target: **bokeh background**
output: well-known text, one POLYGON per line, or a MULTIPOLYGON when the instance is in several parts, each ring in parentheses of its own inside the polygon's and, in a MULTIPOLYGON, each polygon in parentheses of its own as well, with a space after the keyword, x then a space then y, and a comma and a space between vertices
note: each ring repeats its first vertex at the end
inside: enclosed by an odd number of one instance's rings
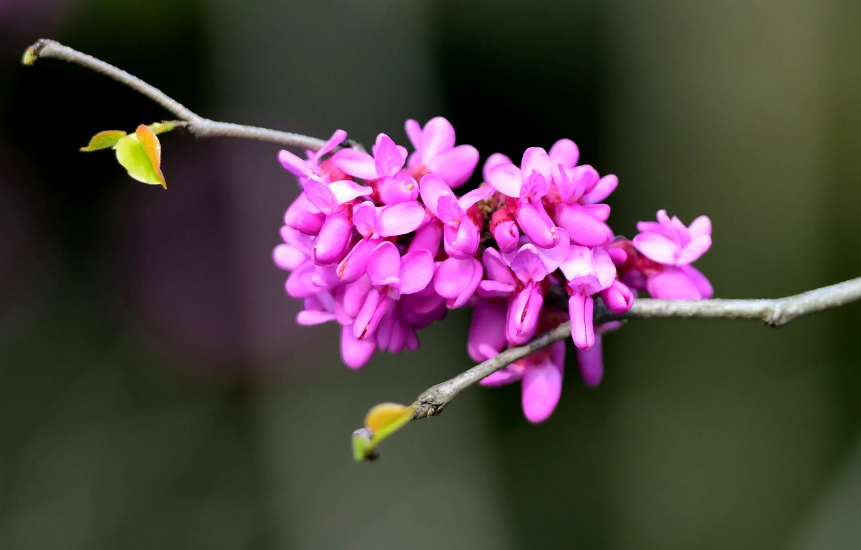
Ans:
POLYGON ((57 549, 579 548, 598 549, 845 549, 861 547, 861 306, 853 305, 772 330, 747 322, 665 320, 633 323, 606 339, 606 378, 595 391, 584 388, 572 363, 558 410, 544 425, 530 426, 519 410, 519 387, 468 391, 441 418, 419 423, 385 443, 382 462, 356 465, 350 460, 349 435, 372 403, 410 400, 424 388, 471 366, 465 350, 469 311, 458 311, 423 333, 420 353, 378 357, 357 373, 339 363, 336 326, 301 328, 292 322, 299 305, 283 294, 284 275, 270 261, 284 210, 297 192, 296 180, 280 168, 272 144, 164 136, 165 191, 136 183, 105 153, 76 153, 94 132, 166 119, 162 109, 102 76, 51 59, 21 68, 19 55, 38 37, 51 37, 131 71, 208 117, 326 136, 339 127, 366 144, 381 130, 406 144, 403 120, 444 115, 454 123, 459 142, 518 158, 524 148, 570 137, 580 145, 583 161, 621 177, 610 223, 623 235, 664 207, 688 222, 701 213, 713 217, 715 246, 697 265, 710 277, 719 297, 778 297, 861 275, 861 5, 855 0, 654 1, 608 0, 193 0, 0 0, 0 549, 57 549))

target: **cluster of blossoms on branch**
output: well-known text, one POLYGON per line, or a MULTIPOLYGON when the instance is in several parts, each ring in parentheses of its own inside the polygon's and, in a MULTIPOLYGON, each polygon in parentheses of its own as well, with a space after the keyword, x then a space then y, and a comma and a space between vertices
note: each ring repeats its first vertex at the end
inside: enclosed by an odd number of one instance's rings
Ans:
MULTIPOLYGON (((631 308, 638 290, 663 299, 704 299, 713 296, 708 279, 690 265, 711 246, 711 222, 703 215, 688 226, 661 210, 655 222, 640 222, 633 241, 615 236, 607 223, 611 208, 603 202, 619 184, 615 175, 602 176, 590 165, 579 165, 579 149, 567 138, 556 142, 548 152, 536 146, 525 151, 519 166, 503 154, 492 154, 483 165, 483 184, 459 196, 456 190, 469 180, 479 163, 479 152, 471 145, 455 145, 455 130, 447 120, 438 116, 422 127, 414 119, 406 122, 406 132, 415 150, 411 153, 384 134, 379 134, 371 154, 347 148, 331 154, 346 138, 346 132, 338 129, 324 147, 302 159, 284 150, 278 156, 283 166, 298 177, 302 192, 286 212, 281 233, 284 242, 274 249, 275 264, 291 273, 285 285, 288 295, 305 301, 297 321, 307 326, 335 320, 342 326, 341 349, 344 362, 353 370, 364 366, 378 349, 395 353, 420 347, 417 331, 444 317, 449 309, 474 307, 468 343, 468 354, 476 361, 488 360, 509 347, 525 344, 536 335, 570 319, 581 373, 587 385, 597 385, 602 379, 601 334, 619 327, 618 322, 593 326, 594 301, 598 295, 610 311, 621 314, 631 308), (565 288, 569 297, 567 312, 544 305, 544 300, 552 284, 565 288)), ((483 379, 487 387, 521 381, 523 411, 530 422, 542 422, 552 413, 560 398, 566 346, 560 341, 483 379)))

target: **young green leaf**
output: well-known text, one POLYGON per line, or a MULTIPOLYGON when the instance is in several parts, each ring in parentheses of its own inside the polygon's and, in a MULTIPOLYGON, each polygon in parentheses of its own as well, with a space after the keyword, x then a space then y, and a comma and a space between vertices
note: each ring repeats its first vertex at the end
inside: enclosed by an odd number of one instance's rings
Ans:
POLYGON ((127 135, 126 131, 112 130, 100 132, 93 136, 88 145, 88 146, 80 148, 80 151, 85 152, 90 152, 108 148, 116 147, 118 141, 127 135))
POLYGON ((140 125, 135 134, 126 136, 119 140, 116 146, 116 152, 118 161, 127 171, 132 178, 148 184, 161 185, 166 188, 165 180, 160 168, 160 145, 156 136, 146 125, 140 125))
POLYGON ((159 134, 169 132, 175 129, 177 125, 177 121, 167 121, 163 122, 156 122, 149 125, 149 129, 155 134, 159 134))

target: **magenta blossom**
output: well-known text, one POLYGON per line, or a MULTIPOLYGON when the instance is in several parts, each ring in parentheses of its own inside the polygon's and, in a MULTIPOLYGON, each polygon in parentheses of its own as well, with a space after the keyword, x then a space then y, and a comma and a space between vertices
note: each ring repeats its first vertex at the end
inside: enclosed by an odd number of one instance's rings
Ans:
POLYGON ((405 128, 409 138, 416 150, 409 158, 409 166, 415 178, 419 179, 427 173, 438 174, 450 188, 459 187, 469 179, 476 168, 479 158, 479 152, 470 145, 463 145, 455 146, 455 132, 453 126, 443 117, 432 118, 422 129, 417 121, 411 119, 406 121, 405 128))
POLYGON ((591 350, 595 343, 595 337, 593 327, 593 318, 594 302, 592 296, 613 285, 616 275, 616 268, 607 252, 601 247, 592 249, 572 244, 569 249, 567 257, 560 267, 568 283, 569 297, 569 310, 572 326, 572 337, 577 348, 586 351, 591 350))
MULTIPOLYGON (((534 147, 526 150, 519 168, 513 164, 501 162, 492 166, 487 172, 488 183, 501 193, 516 200, 515 216, 520 227, 538 247, 553 248, 558 244, 558 230, 545 210, 542 200, 549 190, 552 176, 552 167, 550 158, 543 148, 534 147)), ((496 157, 496 161, 501 161, 501 157, 496 157)))
POLYGON ((308 159, 304 160, 286 150, 279 151, 278 158, 284 168, 297 176, 300 186, 304 187, 306 180, 313 175, 325 183, 343 178, 334 165, 330 162, 321 166, 321 158, 341 144, 347 138, 347 133, 343 130, 337 130, 330 139, 317 151, 306 151, 308 159))
POLYGON ((595 335, 595 340, 594 345, 591 350, 586 351, 579 349, 577 351, 578 363, 583 380, 589 386, 593 387, 598 385, 602 381, 604 369, 603 364, 602 341, 602 335, 621 328, 621 322, 615 321, 596 326, 594 331, 595 335))
POLYGON ((350 149, 344 149, 336 153, 333 157, 333 162, 347 174, 369 181, 378 191, 381 204, 394 204, 414 200, 418 197, 419 189, 416 180, 410 175, 402 171, 408 154, 406 148, 395 144, 388 135, 380 133, 372 150, 373 156, 361 151, 350 149))
POLYGON ((711 220, 706 216, 699 216, 687 228, 675 215, 671 220, 664 209, 657 213, 658 222, 639 222, 637 226, 640 233, 633 240, 633 246, 646 258, 663 266, 662 270, 647 274, 646 288, 654 298, 695 300, 712 298, 713 292, 712 286, 704 275, 689 264, 695 261, 711 247, 711 220))

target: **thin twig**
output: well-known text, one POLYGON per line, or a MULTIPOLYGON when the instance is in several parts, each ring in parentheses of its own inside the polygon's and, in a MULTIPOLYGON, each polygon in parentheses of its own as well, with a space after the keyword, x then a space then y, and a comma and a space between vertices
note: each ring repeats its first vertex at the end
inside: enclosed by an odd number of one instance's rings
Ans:
MULTIPOLYGON (((619 315, 612 314, 602 305, 596 303, 594 323, 599 324, 615 320, 680 317, 685 318, 708 318, 758 320, 772 327, 782 326, 799 317, 844 305, 861 299, 861 277, 855 279, 792 296, 776 299, 732 300, 717 299, 696 301, 685 301, 650 299, 637 299, 627 313, 619 315)), ((565 322, 552 330, 537 337, 525 345, 507 350, 492 358, 479 364, 451 379, 436 385, 423 392, 416 400, 418 406, 412 420, 437 415, 463 391, 491 374, 543 348, 569 337, 571 333, 570 322, 565 322)), ((548 304, 567 309, 567 299, 562 290, 556 286, 547 297, 548 304)))
MULTIPOLYGON (((313 150, 318 150, 325 144, 325 140, 293 133, 278 131, 264 128, 214 121, 200 116, 170 97, 160 90, 123 70, 52 40, 41 39, 28 49, 24 57, 24 64, 31 65, 39 58, 53 58, 76 64, 107 76, 135 90, 149 98, 186 123, 183 127, 186 132, 198 137, 230 137, 266 141, 289 147, 296 147, 313 150)), ((344 144, 355 149, 364 150, 360 143, 347 139, 344 144)))

